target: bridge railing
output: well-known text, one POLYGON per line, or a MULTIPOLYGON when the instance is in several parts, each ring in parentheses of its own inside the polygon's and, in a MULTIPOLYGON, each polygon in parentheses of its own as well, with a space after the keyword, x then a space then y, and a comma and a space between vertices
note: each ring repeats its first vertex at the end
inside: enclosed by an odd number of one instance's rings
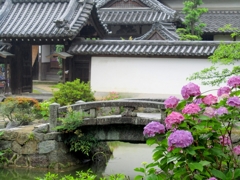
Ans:
POLYGON ((89 118, 96 119, 98 115, 97 111, 98 111, 99 108, 104 107, 123 107, 125 111, 121 113, 122 118, 123 117, 135 117, 137 116, 136 112, 133 111, 141 107, 144 108, 153 108, 157 109, 160 113, 160 121, 163 121, 165 118, 165 107, 163 102, 150 101, 142 100, 131 100, 125 99, 127 100, 119 100, 103 101, 99 101, 87 102, 79 101, 74 104, 68 106, 64 106, 60 107, 60 105, 56 103, 51 104, 50 107, 50 130, 53 131, 57 125, 57 122, 60 115, 64 113, 67 113, 69 107, 73 108, 71 109, 73 110, 82 112, 89 111, 88 119, 89 118))

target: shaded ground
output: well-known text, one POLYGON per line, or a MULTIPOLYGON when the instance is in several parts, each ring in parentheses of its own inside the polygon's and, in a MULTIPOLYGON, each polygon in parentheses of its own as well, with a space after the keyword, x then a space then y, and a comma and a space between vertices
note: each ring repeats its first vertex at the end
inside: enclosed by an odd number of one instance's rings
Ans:
POLYGON ((57 88, 56 88, 54 84, 44 84, 40 83, 42 84, 34 83, 33 86, 33 91, 35 91, 37 93, 53 93, 51 92, 56 91, 59 89, 57 88))

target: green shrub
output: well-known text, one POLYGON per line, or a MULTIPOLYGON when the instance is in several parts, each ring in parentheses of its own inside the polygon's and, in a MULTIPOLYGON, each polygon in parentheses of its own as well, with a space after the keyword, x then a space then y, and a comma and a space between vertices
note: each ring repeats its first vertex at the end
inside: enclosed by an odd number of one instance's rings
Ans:
POLYGON ((4 119, 6 118, 10 121, 15 121, 20 123, 21 124, 27 123, 32 121, 35 120, 35 113, 40 109, 38 101, 36 99, 23 97, 9 97, 5 99, 5 101, 0 103, 0 112, 4 119))
MULTIPOLYGON (((60 178, 59 178, 58 174, 54 174, 49 172, 47 174, 46 173, 44 178, 34 178, 37 180, 95 180, 99 179, 96 175, 95 176, 91 170, 86 171, 88 172, 81 171, 77 171, 76 173, 76 177, 74 177, 71 175, 65 175, 64 177, 60 178)), ((106 177, 100 178, 100 180, 128 180, 129 178, 122 174, 116 174, 106 177)))
POLYGON ((53 92, 53 97, 51 100, 51 102, 55 102, 60 104, 61 106, 65 105, 74 104, 76 101, 81 100, 86 102, 89 101, 93 101, 95 100, 94 96, 94 92, 91 91, 90 83, 80 82, 80 79, 77 79, 71 82, 66 82, 65 84, 61 83, 60 83, 57 85, 59 89, 58 91, 53 92))
POLYGON ((51 103, 51 102, 46 100, 44 101, 39 103, 39 110, 38 115, 39 113, 40 117, 46 120, 50 119, 49 118, 50 113, 49 108, 49 107, 51 103))
POLYGON ((83 122, 83 118, 89 115, 86 114, 78 111, 71 110, 73 109, 69 106, 66 114, 64 116, 66 117, 60 118, 57 120, 61 121, 61 125, 57 126, 56 129, 56 130, 66 132, 66 133, 75 131, 83 122))

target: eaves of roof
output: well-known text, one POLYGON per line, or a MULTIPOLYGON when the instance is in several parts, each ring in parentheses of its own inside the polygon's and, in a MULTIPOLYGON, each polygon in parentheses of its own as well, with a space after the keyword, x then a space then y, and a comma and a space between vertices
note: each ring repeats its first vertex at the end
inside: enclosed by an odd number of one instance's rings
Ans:
POLYGON ((87 21, 91 12, 94 2, 93 0, 84 0, 80 1, 72 0, 14 0, 5 0, 4 6, 6 7, 0 10, 0 38, 4 39, 5 38, 20 38, 18 39, 25 38, 63 38, 72 39, 76 36, 87 21))
MULTIPOLYGON (((90 55, 95 56, 95 55, 126 56, 152 56, 156 57, 159 56, 163 56, 192 57, 207 57, 213 54, 213 53, 221 42, 211 41, 172 41, 138 40, 102 40, 90 41, 75 39, 67 52, 73 55, 90 55)), ((226 43, 232 43, 231 41, 226 43)))
POLYGON ((152 26, 152 27, 148 32, 141 36, 133 39, 136 40, 149 40, 152 35, 157 32, 159 34, 165 39, 163 40, 179 40, 179 36, 176 33, 176 29, 172 23, 154 23, 152 26))
POLYGON ((120 8, 117 9, 113 8, 100 8, 112 0, 95 0, 96 4, 96 6, 99 10, 99 15, 101 20, 106 24, 111 23, 111 24, 115 22, 120 23, 122 23, 126 21, 126 23, 135 23, 134 19, 139 23, 147 23, 156 22, 160 20, 163 21, 167 22, 176 18, 176 11, 164 5, 157 0, 139 0, 143 3, 147 5, 145 6, 149 7, 149 9, 144 11, 138 9, 124 8, 126 9, 120 8), (153 21, 149 19, 154 18, 153 21))
POLYGON ((173 20, 173 18, 169 15, 163 12, 159 11, 154 11, 150 9, 132 9, 124 10, 118 9, 112 10, 100 9, 102 10, 98 10, 99 17, 101 21, 106 24, 111 24, 115 25, 120 24, 153 24, 153 23, 162 21, 163 22, 172 22, 173 20))

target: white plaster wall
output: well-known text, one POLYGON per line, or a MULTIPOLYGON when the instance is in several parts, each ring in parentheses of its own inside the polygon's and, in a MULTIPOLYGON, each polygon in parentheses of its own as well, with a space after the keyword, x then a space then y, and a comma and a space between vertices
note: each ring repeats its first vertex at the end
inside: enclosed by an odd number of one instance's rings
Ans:
POLYGON ((50 55, 50 45, 42 45, 42 61, 43 63, 50 62, 50 58, 45 57, 49 55, 50 55))
MULTIPOLYGON (((182 86, 187 84, 189 81, 185 79, 193 73, 202 70, 202 69, 210 66, 212 64, 206 59, 175 58, 154 58, 120 57, 92 57, 91 72, 91 84, 92 90, 96 91, 96 96, 104 96, 104 94, 114 91, 118 92, 121 94, 126 94, 130 97, 152 97, 165 98, 171 95, 175 95, 181 97, 180 93, 182 86)), ((201 86, 201 90, 202 92, 213 89, 218 87, 203 86, 198 82, 194 82, 201 86)), ((215 91, 212 93, 216 93, 215 91)))

